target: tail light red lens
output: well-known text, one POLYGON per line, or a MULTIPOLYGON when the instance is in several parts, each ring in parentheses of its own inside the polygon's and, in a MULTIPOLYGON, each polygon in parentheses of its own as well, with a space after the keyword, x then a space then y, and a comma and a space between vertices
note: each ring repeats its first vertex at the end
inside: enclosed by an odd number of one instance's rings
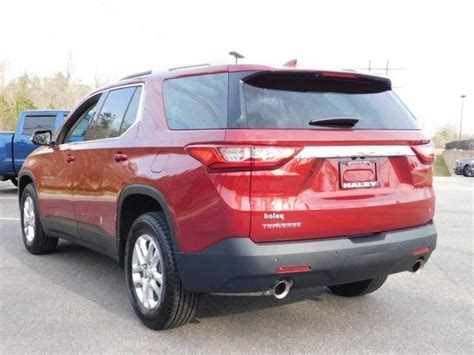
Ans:
POLYGON ((229 171, 254 170, 268 170, 275 169, 284 164, 297 154, 300 149, 296 148, 286 147, 260 146, 230 146, 190 146, 186 147, 186 151, 192 156, 206 166, 210 170, 225 170, 229 171))
POLYGON ((413 146, 411 147, 420 161, 424 164, 429 165, 433 164, 435 160, 435 154, 434 147, 430 142, 429 144, 419 145, 413 146))
POLYGON ((427 253, 430 251, 430 247, 426 246, 425 247, 419 248, 414 251, 413 255, 419 255, 427 253))
POLYGON ((311 271, 311 267, 309 266, 293 266, 291 267, 279 267, 276 272, 279 273, 287 273, 306 272, 311 271))

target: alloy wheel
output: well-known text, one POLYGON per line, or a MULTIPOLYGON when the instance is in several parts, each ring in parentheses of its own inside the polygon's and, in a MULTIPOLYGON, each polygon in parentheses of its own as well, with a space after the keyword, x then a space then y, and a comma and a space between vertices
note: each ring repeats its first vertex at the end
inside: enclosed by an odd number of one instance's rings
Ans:
POLYGON ((144 234, 137 238, 133 249, 131 274, 135 293, 143 307, 150 310, 156 308, 159 304, 162 296, 164 279, 163 274, 163 260, 161 251, 151 236, 144 234))
POLYGON ((35 222, 36 224, 34 205, 33 199, 29 196, 27 196, 24 201, 23 206, 23 228, 25 236, 28 242, 32 242, 35 236, 35 222))

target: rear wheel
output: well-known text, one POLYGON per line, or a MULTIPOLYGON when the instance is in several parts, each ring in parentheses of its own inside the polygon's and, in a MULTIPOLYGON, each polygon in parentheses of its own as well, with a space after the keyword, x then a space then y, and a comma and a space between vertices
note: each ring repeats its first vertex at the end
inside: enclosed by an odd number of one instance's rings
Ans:
POLYGON ((375 291, 381 287, 386 280, 388 276, 382 276, 377 278, 339 285, 329 286, 329 289, 335 294, 340 296, 349 297, 353 297, 360 296, 371 293, 375 291))
POLYGON ((33 254, 45 254, 52 253, 56 250, 58 239, 48 237, 43 230, 39 216, 36 192, 32 184, 28 184, 25 188, 22 194, 21 203, 21 221, 24 245, 29 252, 33 254))
POLYGON ((464 167, 463 171, 463 175, 467 177, 474 177, 474 165, 468 165, 464 167))
POLYGON ((184 325, 194 316, 198 302, 198 294, 184 290, 182 286, 177 267, 169 228, 162 213, 146 213, 139 217, 132 226, 127 240, 125 254, 125 271, 127 290, 133 307, 137 315, 146 326, 156 330, 168 329, 184 325))

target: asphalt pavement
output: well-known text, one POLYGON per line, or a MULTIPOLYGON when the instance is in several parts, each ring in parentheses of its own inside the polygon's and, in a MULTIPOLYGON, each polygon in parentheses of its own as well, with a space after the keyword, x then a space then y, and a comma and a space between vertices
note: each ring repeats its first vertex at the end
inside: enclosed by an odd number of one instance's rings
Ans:
POLYGON ((436 178, 437 208, 435 220, 439 231, 437 250, 420 274, 403 273, 390 276, 384 286, 376 292, 364 297, 350 299, 334 296, 325 287, 293 291, 283 300, 277 300, 272 297, 232 297, 202 296, 199 309, 194 320, 184 327, 162 332, 150 331, 138 321, 129 303, 124 283, 123 272, 115 261, 97 253, 62 240, 55 255, 31 256, 22 245, 16 189, 9 183, 0 183, 0 354, 23 353, 204 353, 279 353, 294 352, 305 353, 322 352, 473 353, 473 297, 474 179, 459 177, 436 178))

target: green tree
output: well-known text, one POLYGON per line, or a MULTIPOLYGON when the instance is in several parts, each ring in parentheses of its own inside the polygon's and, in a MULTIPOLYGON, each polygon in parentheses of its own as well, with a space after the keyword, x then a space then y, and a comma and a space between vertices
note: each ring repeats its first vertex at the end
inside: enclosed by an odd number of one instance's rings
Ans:
POLYGON ((18 117, 21 112, 27 110, 33 110, 38 108, 30 98, 23 94, 19 94, 21 95, 17 96, 15 101, 14 108, 14 118, 18 117))
POLYGON ((4 95, 0 95, 0 130, 11 130, 14 128, 15 124, 15 119, 11 119, 15 116, 12 113, 12 108, 10 104, 8 102, 4 95))

